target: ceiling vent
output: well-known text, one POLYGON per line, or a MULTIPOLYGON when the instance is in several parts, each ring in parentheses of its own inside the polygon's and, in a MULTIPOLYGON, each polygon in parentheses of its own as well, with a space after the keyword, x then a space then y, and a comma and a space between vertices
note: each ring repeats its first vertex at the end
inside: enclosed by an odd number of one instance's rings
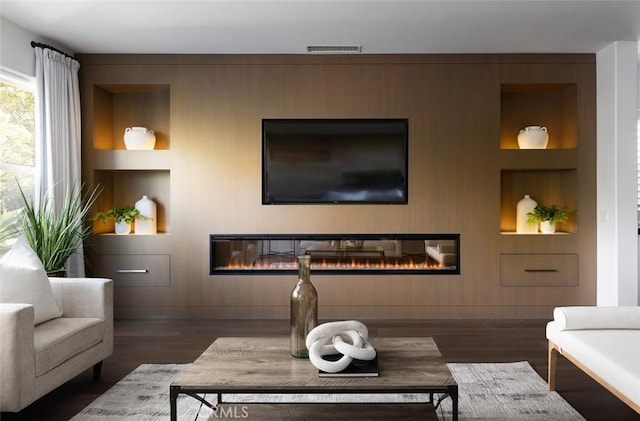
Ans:
POLYGON ((339 54, 362 53, 362 45, 344 46, 325 46, 311 45, 306 47, 307 53, 326 54, 339 54))

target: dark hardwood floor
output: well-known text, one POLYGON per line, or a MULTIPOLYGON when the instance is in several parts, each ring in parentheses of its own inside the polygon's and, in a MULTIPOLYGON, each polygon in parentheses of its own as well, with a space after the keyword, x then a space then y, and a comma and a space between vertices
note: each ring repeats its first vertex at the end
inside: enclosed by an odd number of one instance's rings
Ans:
MULTIPOLYGON (((92 379, 92 371, 89 370, 45 396, 21 412, 19 416, 3 413, 2 420, 68 420, 140 364, 147 363, 187 363, 192 361, 216 338, 222 336, 269 336, 288 335, 288 320, 116 320, 115 325, 114 354, 104 362, 101 379, 95 383, 92 379)), ((546 379, 546 367, 547 345, 545 338, 545 320, 490 320, 362 321, 369 327, 370 336, 433 336, 446 362, 501 362, 528 361, 541 376, 546 379)), ((611 421, 640 420, 640 416, 560 356, 558 364, 558 392, 589 421, 611 421)))

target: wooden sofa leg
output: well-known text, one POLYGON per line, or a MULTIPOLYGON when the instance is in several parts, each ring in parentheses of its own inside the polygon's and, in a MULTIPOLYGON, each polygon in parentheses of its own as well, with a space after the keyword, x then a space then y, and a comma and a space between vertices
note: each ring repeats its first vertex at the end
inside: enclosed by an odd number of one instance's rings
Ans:
POLYGON ((559 353, 557 346, 553 342, 549 341, 548 344, 548 385, 550 391, 556 391, 556 373, 557 361, 559 353))
POLYGON ((93 379, 94 381, 98 381, 100 378, 102 366, 103 361, 101 361, 99 362, 93 366, 93 379))

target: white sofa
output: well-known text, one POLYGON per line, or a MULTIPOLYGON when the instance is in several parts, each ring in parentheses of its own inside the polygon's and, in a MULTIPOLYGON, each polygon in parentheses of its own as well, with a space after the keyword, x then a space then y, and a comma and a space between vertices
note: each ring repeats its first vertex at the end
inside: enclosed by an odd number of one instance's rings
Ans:
POLYGON ((425 250, 426 254, 440 264, 440 265, 445 267, 455 265, 457 259, 456 252, 456 247, 455 240, 425 240, 425 250))
POLYGON ((95 378, 99 378, 102 361, 113 353, 113 287, 111 279, 93 278, 49 278, 55 301, 62 315, 38 324, 34 324, 34 306, 30 304, 0 302, 0 412, 18 412, 42 396, 91 367, 95 378))
POLYGON ((341 241, 321 240, 302 240, 299 245, 300 249, 300 254, 312 254, 317 257, 336 257, 336 252, 345 251, 347 254, 349 250, 362 250, 356 255, 359 257, 398 257, 402 256, 402 251, 401 242, 397 240, 365 240, 356 246, 353 241, 345 240, 341 241))
POLYGON ((556 368, 558 355, 562 355, 633 409, 640 414, 640 351, 640 307, 595 307, 575 306, 573 307, 559 307, 554 310, 554 320, 548 323, 546 329, 546 336, 548 340, 548 381, 550 390, 556 390, 556 368))

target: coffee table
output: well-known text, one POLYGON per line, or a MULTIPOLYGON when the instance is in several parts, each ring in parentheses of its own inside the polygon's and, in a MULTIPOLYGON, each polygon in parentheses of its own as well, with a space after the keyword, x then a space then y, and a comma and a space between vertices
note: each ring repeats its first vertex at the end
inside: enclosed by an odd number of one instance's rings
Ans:
MULTIPOLYGON (((306 359, 300 359, 290 356, 289 338, 236 338, 224 337, 217 339, 170 384, 170 398, 171 420, 177 421, 177 398, 179 394, 185 394, 199 400, 211 408, 216 408, 199 395, 206 394, 216 394, 218 404, 224 403, 222 394, 256 394, 260 395, 279 394, 355 394, 374 395, 403 393, 428 395, 430 400, 423 402, 426 415, 433 402, 434 394, 446 394, 451 397, 453 421, 458 421, 458 386, 442 357, 433 339, 428 337, 414 338, 368 338, 378 353, 379 377, 345 377, 319 378, 317 369, 306 359)), ((291 402, 282 402, 277 405, 296 405, 291 402)), ((415 403, 397 404, 394 405, 416 405, 415 403)), ((317 405, 304 404, 312 407, 317 405)))

